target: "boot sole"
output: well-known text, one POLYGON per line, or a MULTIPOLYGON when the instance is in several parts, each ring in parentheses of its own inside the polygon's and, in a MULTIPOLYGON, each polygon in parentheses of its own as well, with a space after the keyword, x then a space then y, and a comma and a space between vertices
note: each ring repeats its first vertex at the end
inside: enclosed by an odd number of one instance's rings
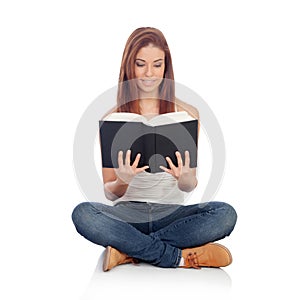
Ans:
POLYGON ((104 272, 109 271, 109 263, 110 259, 111 251, 112 248, 109 246, 107 246, 105 250, 103 265, 103 270, 104 272))

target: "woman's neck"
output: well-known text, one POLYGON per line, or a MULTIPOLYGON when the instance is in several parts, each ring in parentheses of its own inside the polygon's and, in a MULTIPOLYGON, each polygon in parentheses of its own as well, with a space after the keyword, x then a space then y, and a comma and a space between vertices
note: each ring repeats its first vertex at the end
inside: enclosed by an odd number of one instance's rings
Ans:
POLYGON ((159 114, 160 106, 160 100, 158 99, 151 98, 149 99, 140 99, 139 101, 140 111, 142 115, 155 115, 159 114))

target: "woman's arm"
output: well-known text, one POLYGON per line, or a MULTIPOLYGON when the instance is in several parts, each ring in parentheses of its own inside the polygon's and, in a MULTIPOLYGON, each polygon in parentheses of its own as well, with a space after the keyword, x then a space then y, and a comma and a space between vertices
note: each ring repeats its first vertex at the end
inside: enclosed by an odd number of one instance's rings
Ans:
POLYGON ((115 169, 107 168, 102 168, 103 181, 104 185, 104 192, 107 199, 113 201, 123 196, 128 188, 128 184, 119 179, 116 175, 115 169))

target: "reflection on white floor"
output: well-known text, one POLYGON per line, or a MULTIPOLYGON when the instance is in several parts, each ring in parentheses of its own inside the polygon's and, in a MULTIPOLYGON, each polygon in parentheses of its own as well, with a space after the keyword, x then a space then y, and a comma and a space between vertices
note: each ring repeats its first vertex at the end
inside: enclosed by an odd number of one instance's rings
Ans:
POLYGON ((154 297, 159 300, 161 296, 170 299, 186 297, 194 297, 200 299, 205 295, 210 299, 226 299, 230 296, 231 286, 231 278, 223 269, 219 268, 185 269, 181 268, 169 269, 155 267, 147 264, 141 263, 137 265, 129 264, 118 266, 108 272, 102 272, 102 266, 104 251, 103 251, 98 261, 98 263, 88 286, 81 299, 85 300, 104 299, 104 297, 128 299, 141 299, 145 297, 149 298, 154 297))

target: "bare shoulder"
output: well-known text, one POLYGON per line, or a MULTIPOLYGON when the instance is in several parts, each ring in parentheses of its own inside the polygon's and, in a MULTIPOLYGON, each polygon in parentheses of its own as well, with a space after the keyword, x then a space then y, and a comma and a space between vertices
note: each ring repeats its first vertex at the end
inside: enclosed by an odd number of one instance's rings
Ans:
POLYGON ((177 98, 176 97, 175 104, 176 102, 177 111, 185 111, 193 117, 199 120, 200 118, 199 114, 198 109, 191 105, 177 98))

